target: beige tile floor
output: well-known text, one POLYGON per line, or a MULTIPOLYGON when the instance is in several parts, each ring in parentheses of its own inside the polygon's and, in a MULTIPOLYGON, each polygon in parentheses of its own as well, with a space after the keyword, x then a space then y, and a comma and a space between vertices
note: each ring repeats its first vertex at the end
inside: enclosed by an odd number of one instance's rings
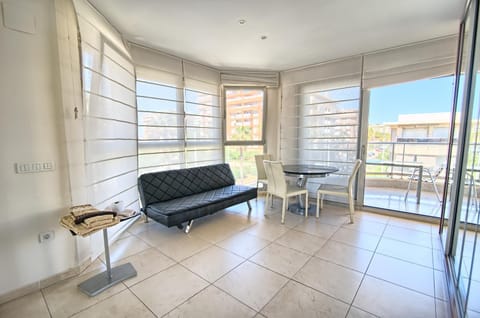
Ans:
POLYGON ((92 298, 83 295, 77 288, 78 283, 104 269, 103 257, 99 257, 81 276, 59 282, 40 291, 0 305, 0 317, 136 317, 424 317, 449 317, 443 268, 438 260, 439 246, 434 225, 357 211, 354 224, 349 224, 345 208, 326 205, 319 219, 287 213, 285 225, 280 224, 280 201, 275 201, 274 207, 265 209, 263 198, 252 202, 253 209, 249 218, 245 203, 196 221, 188 236, 176 228, 167 228, 154 222, 136 222, 111 248, 112 260, 117 264, 131 262, 139 275, 122 283, 92 298))

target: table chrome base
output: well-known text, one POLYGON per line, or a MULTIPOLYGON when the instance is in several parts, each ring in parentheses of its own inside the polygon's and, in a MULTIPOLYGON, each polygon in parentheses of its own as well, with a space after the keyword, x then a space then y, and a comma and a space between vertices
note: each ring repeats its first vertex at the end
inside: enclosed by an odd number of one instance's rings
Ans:
POLYGON ((113 268, 112 268, 110 272, 111 276, 109 278, 109 270, 96 275, 78 285, 79 289, 83 292, 89 296, 93 297, 107 289, 112 286, 122 281, 137 275, 137 273, 131 263, 126 263, 113 268))

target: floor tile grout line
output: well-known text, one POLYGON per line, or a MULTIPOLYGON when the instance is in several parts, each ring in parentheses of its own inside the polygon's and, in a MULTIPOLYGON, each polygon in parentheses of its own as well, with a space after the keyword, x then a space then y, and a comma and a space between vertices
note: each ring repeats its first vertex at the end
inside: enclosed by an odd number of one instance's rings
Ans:
MULTIPOLYGON (((114 286, 116 286, 122 284, 125 288, 109 296, 97 301, 92 304, 85 307, 76 312, 69 315, 68 317, 71 317, 83 312, 101 303, 102 303, 128 289, 128 287, 122 282, 119 283, 114 286)), ((93 295, 92 299, 94 297, 93 295)), ((91 297, 90 295, 89 297, 91 297)))
MULTIPOLYGON (((138 297, 134 291, 130 289, 131 288, 127 286, 127 288, 136 299, 146 307, 149 312, 151 312, 154 317, 158 318, 158 314, 157 316, 150 307, 145 304, 143 300, 139 297, 138 297)), ((134 286, 133 284, 132 287, 134 286)))
POLYGON ((347 317, 354 303, 360 289, 364 281, 368 271, 372 263, 379 245, 383 237, 383 235, 386 229, 387 225, 385 225, 384 229, 378 241, 368 264, 366 268, 364 273, 362 274, 362 278, 354 295, 350 304, 350 306, 347 312, 346 317, 347 317))
POLYGON ((42 296, 42 299, 46 307, 50 317, 51 318, 53 317, 52 314, 50 307, 47 301, 46 297, 44 293, 44 288, 43 288, 39 290, 41 291, 40 292, 42 296))
POLYGON ((235 269, 239 267, 243 264, 249 260, 245 259, 243 261, 229 271, 222 275, 213 282, 210 282, 196 273, 191 270, 184 265, 179 263, 178 265, 182 266, 184 268, 208 283, 208 286, 207 286, 200 291, 194 295, 190 297, 184 302, 176 307, 177 308, 179 307, 199 293, 204 290, 211 286, 212 286, 220 290, 229 296, 237 300, 249 308, 250 308, 256 312, 258 311, 235 297, 228 292, 217 286, 214 284, 217 282, 235 269))

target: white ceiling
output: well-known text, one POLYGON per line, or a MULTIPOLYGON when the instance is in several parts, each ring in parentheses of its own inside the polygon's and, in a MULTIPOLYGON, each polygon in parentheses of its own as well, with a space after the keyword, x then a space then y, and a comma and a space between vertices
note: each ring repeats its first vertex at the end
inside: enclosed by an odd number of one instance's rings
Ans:
POLYGON ((283 70, 400 45, 457 33, 466 0, 189 0, 89 0, 123 35, 127 40, 161 50, 193 61, 223 69, 278 70, 283 70), (243 26, 238 23, 241 18, 247 20, 243 26), (261 40, 262 35, 268 36, 267 40, 261 40))

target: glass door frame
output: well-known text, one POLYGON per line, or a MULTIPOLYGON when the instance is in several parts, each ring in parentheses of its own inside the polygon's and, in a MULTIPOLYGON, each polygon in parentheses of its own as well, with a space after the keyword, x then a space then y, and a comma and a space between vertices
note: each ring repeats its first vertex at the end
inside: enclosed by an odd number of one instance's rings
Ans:
MULTIPOLYGON (((460 31, 459 48, 457 59, 457 78, 455 82, 455 97, 454 103, 458 108, 458 95, 463 88, 463 97, 461 101, 461 111, 460 128, 458 138, 457 158, 455 165, 455 172, 451 189, 452 194, 448 224, 449 223, 446 239, 444 243, 444 250, 446 257, 448 281, 452 307, 461 318, 466 314, 468 307, 469 290, 467 289, 463 295, 460 282, 462 277, 461 270, 463 253, 465 242, 465 234, 462 242, 458 242, 461 232, 461 218, 465 192, 465 177, 468 167, 469 151, 471 131, 471 126, 474 107, 474 91, 478 68, 480 60, 475 54, 480 55, 480 47, 478 41, 478 31, 479 7, 478 0, 473 0, 468 2, 465 12, 460 31), (464 80, 463 87, 460 87, 460 77, 462 73, 462 67, 464 62, 466 62, 464 70, 464 80), (456 255, 458 243, 462 243, 460 255, 456 255), (467 31, 471 32, 471 38, 464 39, 467 31), (471 22, 471 30, 467 30, 467 23, 471 22), (457 263, 460 269, 457 272, 457 263), (467 21, 469 17, 473 21, 467 21), (464 52, 465 48, 469 51, 464 52)), ((444 215, 438 232, 442 233, 445 220, 444 215)), ((464 231, 468 228, 465 220, 464 231)), ((469 206, 470 194, 466 202, 469 206)), ((468 280, 470 285, 471 276, 471 272, 468 280)), ((452 118, 452 122, 456 118, 452 118)))

